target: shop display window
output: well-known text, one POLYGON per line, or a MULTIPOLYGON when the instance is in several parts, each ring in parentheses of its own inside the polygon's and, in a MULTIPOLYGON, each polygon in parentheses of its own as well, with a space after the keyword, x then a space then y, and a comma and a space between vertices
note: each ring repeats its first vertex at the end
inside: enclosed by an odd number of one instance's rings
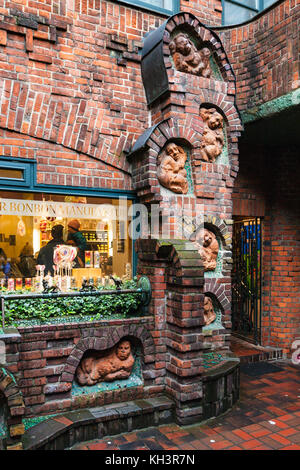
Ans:
POLYGON ((62 291, 81 289, 83 284, 107 286, 114 282, 111 277, 123 280, 129 280, 133 278, 132 265, 132 241, 128 234, 128 228, 130 221, 127 216, 131 201, 125 200, 90 197, 25 193, 24 192, 0 191, 0 278, 1 286, 9 290, 25 290, 37 292, 42 291, 46 280, 48 286, 56 286, 62 291))

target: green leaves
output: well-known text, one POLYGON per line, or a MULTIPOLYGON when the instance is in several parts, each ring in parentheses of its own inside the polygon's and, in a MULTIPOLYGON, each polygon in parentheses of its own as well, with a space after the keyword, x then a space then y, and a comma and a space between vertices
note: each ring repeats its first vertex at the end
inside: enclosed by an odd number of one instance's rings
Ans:
MULTIPOLYGON (((135 293, 129 294, 104 295, 97 297, 90 296, 80 297, 68 297, 52 299, 37 299, 5 300, 5 324, 17 326, 18 321, 34 319, 43 322, 48 322, 51 318, 76 316, 80 318, 91 314, 91 321, 109 317, 115 315, 125 317, 131 315, 137 315, 141 305, 141 296, 135 293)), ((123 289, 137 289, 137 284, 136 279, 124 282, 123 289)), ((115 286, 111 286, 109 289, 115 290, 115 286)), ((104 290, 102 286, 99 290, 104 290)))

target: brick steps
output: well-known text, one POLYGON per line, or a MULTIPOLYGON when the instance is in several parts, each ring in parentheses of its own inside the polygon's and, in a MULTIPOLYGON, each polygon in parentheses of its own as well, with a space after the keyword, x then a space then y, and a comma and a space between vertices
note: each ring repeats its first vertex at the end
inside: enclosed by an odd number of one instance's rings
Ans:
POLYGON ((242 340, 236 337, 232 336, 231 341, 230 347, 232 352, 240 359, 241 364, 256 362, 269 361, 281 360, 284 356, 282 349, 278 348, 267 347, 257 346, 242 340))
POLYGON ((23 446, 24 450, 62 450, 71 447, 77 443, 107 436, 113 436, 125 432, 130 432, 136 429, 141 429, 149 426, 167 424, 174 422, 173 415, 174 402, 165 396, 161 396, 156 398, 151 398, 144 400, 139 400, 87 409, 83 409, 54 416, 28 429, 23 438, 23 446))

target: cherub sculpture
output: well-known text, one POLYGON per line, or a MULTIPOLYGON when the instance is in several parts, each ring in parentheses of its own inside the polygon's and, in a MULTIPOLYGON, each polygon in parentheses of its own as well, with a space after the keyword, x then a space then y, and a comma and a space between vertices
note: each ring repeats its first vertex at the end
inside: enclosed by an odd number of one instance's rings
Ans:
POLYGON ((216 314, 214 311, 212 300, 209 296, 205 296, 204 301, 204 315, 205 325, 208 325, 212 323, 216 318, 216 314))
POLYGON ((127 340, 121 340, 107 356, 99 356, 99 353, 93 354, 82 359, 76 371, 76 376, 77 382, 81 385, 94 385, 100 382, 106 381, 110 382, 119 379, 126 379, 130 376, 134 363, 134 358, 131 351, 131 343, 127 340))
POLYGON ((214 108, 206 109, 208 108, 200 108, 200 114, 204 122, 204 129, 200 146, 200 153, 203 160, 209 162, 214 162, 216 159, 222 152, 224 144, 223 123, 223 118, 221 114, 214 108))
POLYGON ((197 240, 198 245, 200 244, 199 252, 202 259, 205 271, 211 271, 215 269, 217 264, 217 259, 219 248, 218 242, 214 233, 204 228, 197 235, 197 240))
POLYGON ((161 185, 169 189, 174 192, 179 193, 185 194, 188 192, 188 188, 187 173, 184 167, 187 159, 187 156, 184 150, 173 142, 168 144, 164 152, 159 156, 158 161, 157 177, 161 185))
POLYGON ((180 71, 208 78, 211 76, 210 58, 211 54, 210 50, 206 46, 200 50, 198 50, 188 37, 188 36, 182 33, 177 34, 170 43, 169 48, 173 58, 176 69, 180 71))

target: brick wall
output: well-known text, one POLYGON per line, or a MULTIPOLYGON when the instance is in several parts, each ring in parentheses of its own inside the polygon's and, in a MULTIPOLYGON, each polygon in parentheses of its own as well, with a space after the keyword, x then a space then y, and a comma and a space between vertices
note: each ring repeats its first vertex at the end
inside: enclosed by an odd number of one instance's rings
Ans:
MULTIPOLYGON (((67 0, 41 2, 17 1, 13 2, 2 0, 0 4, 0 148, 4 155, 11 157, 37 158, 38 182, 43 183, 114 189, 130 189, 130 168, 125 156, 139 135, 148 127, 148 116, 140 70, 140 53, 144 35, 165 21, 166 16, 111 2, 96 0, 88 1, 67 0)), ((193 2, 183 2, 182 8, 191 9, 209 24, 220 24, 220 0, 206 0, 197 5, 193 2)))
POLYGON ((35 326, 19 328, 19 335, 10 335, 1 337, 6 344, 6 367, 14 376, 25 405, 25 416, 31 416, 55 413, 55 412, 92 406, 100 406, 104 404, 155 395, 162 391, 166 357, 159 356, 162 340, 155 332, 155 328, 153 318, 149 317, 130 319, 98 322, 35 326), (72 395, 71 390, 76 369, 85 351, 92 350, 105 350, 115 345, 124 337, 129 337, 139 341, 142 349, 142 365, 144 385, 95 394, 90 394, 85 397, 72 395))
POLYGON ((299 32, 300 26, 300 4, 295 0, 285 0, 273 6, 257 18, 241 26, 217 29, 228 53, 229 58, 237 78, 237 104, 241 112, 254 107, 290 92, 300 86, 299 32))

